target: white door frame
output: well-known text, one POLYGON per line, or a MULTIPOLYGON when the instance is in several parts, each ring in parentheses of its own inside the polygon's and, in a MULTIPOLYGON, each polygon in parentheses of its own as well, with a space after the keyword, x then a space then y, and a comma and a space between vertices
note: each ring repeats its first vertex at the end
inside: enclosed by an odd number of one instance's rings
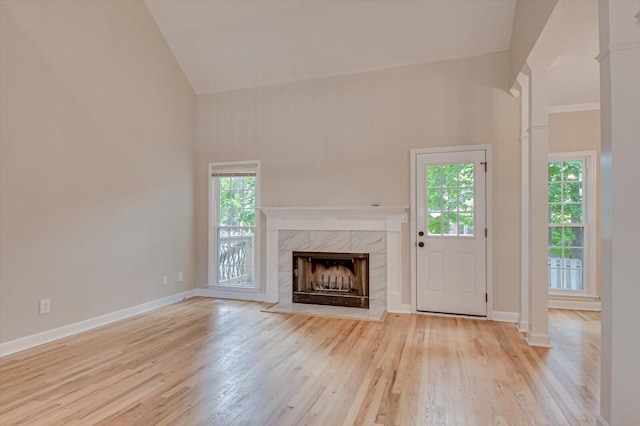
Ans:
POLYGON ((417 301, 417 228, 416 220, 417 204, 416 190, 417 186, 416 180, 417 176, 416 162, 418 154, 451 153, 469 151, 485 150, 486 154, 487 169, 486 178, 486 224, 488 231, 486 242, 487 242, 486 253, 486 271, 487 275, 486 279, 488 299, 487 306, 487 319, 492 320, 494 316, 493 313, 493 253, 492 220, 492 162, 491 145, 487 144, 476 145, 412 149, 410 154, 411 184, 411 235, 410 239, 411 249, 411 313, 417 313, 416 305, 417 301))

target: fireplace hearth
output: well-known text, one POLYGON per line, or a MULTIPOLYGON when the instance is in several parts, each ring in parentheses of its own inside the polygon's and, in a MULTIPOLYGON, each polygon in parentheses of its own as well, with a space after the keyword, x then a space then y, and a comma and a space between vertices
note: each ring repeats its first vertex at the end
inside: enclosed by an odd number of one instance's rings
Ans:
POLYGON ((292 298, 294 303, 301 303, 340 306, 355 307, 369 309, 369 254, 365 253, 306 252, 293 251, 293 291, 292 298))

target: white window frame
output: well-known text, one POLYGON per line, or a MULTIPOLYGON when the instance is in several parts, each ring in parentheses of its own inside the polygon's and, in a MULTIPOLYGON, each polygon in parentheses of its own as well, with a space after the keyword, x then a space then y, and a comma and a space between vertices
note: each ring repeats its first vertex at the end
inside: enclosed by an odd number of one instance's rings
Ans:
POLYGON ((548 163, 552 162, 567 161, 584 161, 583 181, 584 217, 584 261, 586 265, 583 270, 584 289, 582 291, 572 290, 567 290, 549 289, 549 296, 590 297, 596 297, 596 253, 597 249, 596 242, 596 188, 597 184, 596 177, 596 167, 597 151, 576 151, 578 152, 550 153, 548 157, 548 163))
POLYGON ((261 284, 260 280, 261 274, 261 259, 260 255, 261 239, 261 220, 259 207, 261 206, 261 168, 259 159, 250 161, 217 162, 208 164, 208 255, 207 259, 208 271, 208 287, 213 290, 219 290, 225 292, 237 292, 256 293, 261 291, 261 284), (218 210, 217 206, 218 198, 218 194, 213 182, 212 174, 215 169, 225 168, 226 167, 251 167, 255 168, 256 177, 255 190, 255 201, 256 213, 255 217, 254 258, 254 281, 240 286, 235 286, 221 285, 218 283, 217 262, 217 232, 218 210), (216 259, 215 263, 211 259, 216 259))

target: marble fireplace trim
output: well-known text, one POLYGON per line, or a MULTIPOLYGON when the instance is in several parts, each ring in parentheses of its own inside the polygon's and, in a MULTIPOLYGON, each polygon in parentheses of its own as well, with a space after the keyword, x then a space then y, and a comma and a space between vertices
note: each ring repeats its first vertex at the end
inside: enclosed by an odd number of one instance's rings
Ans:
POLYGON ((278 269, 278 303, 292 303, 292 255, 293 251, 329 252, 350 253, 369 253, 369 308, 371 316, 379 318, 387 308, 386 298, 387 276, 386 232, 380 231, 343 231, 293 230, 279 230, 278 236, 279 240, 278 253, 279 264, 278 269))
POLYGON ((371 309, 398 312, 404 311, 401 301, 401 226, 407 215, 408 206, 367 206, 363 207, 283 207, 261 208, 266 217, 266 302, 291 302, 291 273, 292 261, 291 254, 293 250, 358 252, 370 253, 370 297, 371 309))

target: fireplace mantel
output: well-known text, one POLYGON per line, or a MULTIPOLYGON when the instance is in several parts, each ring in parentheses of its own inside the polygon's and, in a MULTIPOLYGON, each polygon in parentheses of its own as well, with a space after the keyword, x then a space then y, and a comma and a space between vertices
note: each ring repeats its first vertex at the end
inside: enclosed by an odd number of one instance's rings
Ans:
POLYGON ((318 231, 384 231, 387 235, 387 312, 404 312, 403 306, 401 302, 401 285, 402 281, 401 264, 401 231, 402 223, 408 222, 408 206, 401 205, 393 206, 311 206, 289 207, 262 207, 258 209, 266 215, 267 240, 266 245, 266 302, 278 302, 278 282, 279 278, 278 261, 278 231, 283 230, 318 231))
POLYGON ((261 207, 257 208, 269 216, 274 215, 278 216, 287 215, 363 215, 371 216, 388 215, 401 215, 406 213, 409 207, 408 205, 370 205, 366 206, 304 206, 282 207, 261 207))

